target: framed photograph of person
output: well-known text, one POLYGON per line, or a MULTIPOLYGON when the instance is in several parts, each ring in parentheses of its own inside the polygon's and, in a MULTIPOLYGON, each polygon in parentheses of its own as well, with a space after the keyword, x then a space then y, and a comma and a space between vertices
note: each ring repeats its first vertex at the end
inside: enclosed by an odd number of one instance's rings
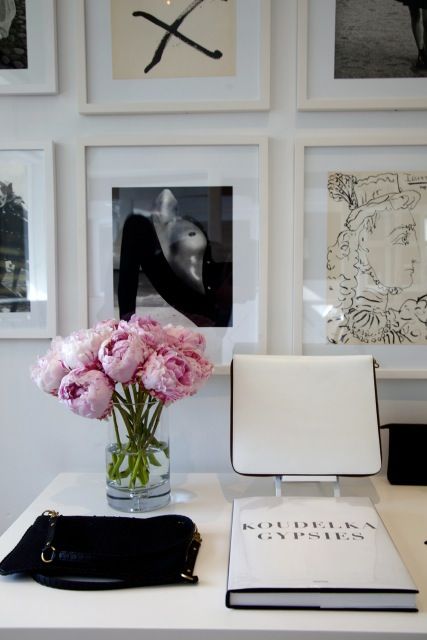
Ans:
POLYGON ((134 136, 83 141, 81 147, 80 185, 81 234, 84 239, 79 288, 82 292, 81 322, 86 327, 108 318, 128 319, 134 314, 149 315, 164 324, 170 323, 196 328, 206 337, 208 355, 215 364, 217 373, 227 373, 234 352, 265 352, 266 338, 265 298, 266 294, 267 191, 267 139, 261 137, 215 138, 138 138, 134 136))
POLYGON ((53 338, 56 332, 55 228, 54 203, 53 148, 51 144, 33 144, 26 144, 0 146, 0 338, 53 338))
POLYGON ((360 0, 353 2, 346 0, 298 0, 298 76, 297 105, 300 110, 373 110, 425 109, 427 105, 427 43, 427 30, 427 3, 423 0, 360 0))
POLYGON ((387 132, 376 136, 362 131, 356 135, 335 134, 299 139, 296 144, 295 272, 293 341, 295 353, 318 355, 372 354, 379 364, 378 377, 413 378, 427 378, 427 135, 387 132))
POLYGON ((56 18, 55 13, 55 0, 1 0, 0 7, 0 95, 33 94, 53 94, 57 92, 56 18))
POLYGON ((80 72, 79 111, 86 114, 100 114, 264 110, 269 108, 270 50, 270 0, 77 0, 79 32, 79 68, 80 72))

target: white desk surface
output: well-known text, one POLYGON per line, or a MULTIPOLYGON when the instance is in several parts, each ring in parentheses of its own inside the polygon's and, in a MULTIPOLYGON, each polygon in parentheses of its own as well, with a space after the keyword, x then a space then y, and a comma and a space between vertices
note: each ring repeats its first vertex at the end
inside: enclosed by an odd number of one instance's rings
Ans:
MULTIPOLYGON (((203 540, 196 566, 199 584, 93 592, 66 591, 41 586, 28 578, 0 577, 0 640, 32 639, 37 640, 80 638, 85 639, 179 639, 270 639, 367 640, 406 639, 410 637, 427 638, 427 544, 427 487, 392 487, 382 475, 367 479, 341 479, 342 495, 365 495, 373 500, 419 589, 418 613, 232 610, 225 607, 225 599, 231 507, 233 497, 256 495, 274 495, 272 478, 243 478, 233 474, 178 474, 172 477, 173 499, 168 507, 149 514, 181 513, 191 517, 199 527, 203 540)), ((67 473, 58 475, 0 538, 0 558, 4 557, 15 545, 35 517, 48 508, 57 509, 62 515, 123 515, 107 506, 105 496, 104 479, 101 474, 84 474, 67 473)))

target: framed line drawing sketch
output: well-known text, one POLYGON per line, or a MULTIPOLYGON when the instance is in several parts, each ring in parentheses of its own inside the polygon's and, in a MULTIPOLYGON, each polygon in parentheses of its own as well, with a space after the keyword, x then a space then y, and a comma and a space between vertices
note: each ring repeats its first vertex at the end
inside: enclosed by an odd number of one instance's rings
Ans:
POLYGON ((55 0, 4 0, 0 14, 0 95, 39 94, 57 94, 56 16, 55 0))
POLYGON ((374 110, 425 109, 427 105, 427 66, 421 65, 417 59, 417 46, 412 32, 410 14, 407 6, 395 0, 390 0, 385 11, 382 3, 371 3, 368 10, 345 0, 298 0, 298 69, 297 108, 302 111, 343 110, 374 110))
POLYGON ((372 354, 379 364, 377 376, 387 378, 425 378, 427 374, 427 170, 424 169, 427 138, 415 133, 397 134, 391 131, 380 136, 365 132, 356 135, 336 135, 298 140, 296 144, 295 271, 293 344, 295 353, 328 355, 372 354))
POLYGON ((0 146, 0 338, 53 338, 56 332, 55 230, 53 148, 51 144, 31 144, 0 146))
POLYGON ((264 352, 266 343, 265 300, 266 296, 267 139, 258 137, 220 138, 134 138, 115 137, 83 141, 81 145, 80 190, 81 229, 85 250, 79 261, 82 267, 79 287, 83 292, 81 318, 83 326, 93 326, 96 322, 113 317, 127 319, 134 313, 151 316, 164 324, 171 323, 195 328, 206 337, 208 355, 216 366, 216 373, 227 373, 233 354, 237 352, 264 352))
POLYGON ((103 114, 259 110, 267 110, 269 106, 270 49, 270 0, 174 0, 168 3, 152 0, 77 0, 78 9, 80 70, 79 111, 85 114, 103 114))

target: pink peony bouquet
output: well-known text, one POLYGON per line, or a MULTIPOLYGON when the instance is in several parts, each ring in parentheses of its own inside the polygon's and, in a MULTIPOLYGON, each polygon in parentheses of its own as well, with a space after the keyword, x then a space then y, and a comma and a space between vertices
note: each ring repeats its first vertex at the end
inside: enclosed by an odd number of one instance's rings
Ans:
POLYGON ((47 353, 32 367, 31 377, 40 389, 55 396, 72 411, 80 416, 102 420, 111 417, 114 423, 117 447, 122 453, 117 455, 110 466, 110 477, 118 479, 128 476, 144 485, 148 480, 149 457, 153 460, 153 454, 147 453, 150 446, 157 443, 155 434, 163 407, 181 399, 195 394, 212 373, 213 366, 204 356, 205 340, 202 335, 186 328, 170 325, 163 326, 153 319, 134 315, 129 321, 108 320, 100 322, 92 328, 78 331, 65 338, 58 337, 53 340, 47 353), (126 452, 139 454, 127 468, 122 470, 126 452), (120 434, 118 423, 119 415, 125 427, 125 436, 120 434))

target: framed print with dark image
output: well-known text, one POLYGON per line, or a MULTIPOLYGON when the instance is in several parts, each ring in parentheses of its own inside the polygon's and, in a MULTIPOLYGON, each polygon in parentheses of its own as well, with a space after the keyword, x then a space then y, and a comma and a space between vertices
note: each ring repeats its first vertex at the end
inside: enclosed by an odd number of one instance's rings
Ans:
POLYGON ((377 376, 387 378, 423 378, 427 376, 427 180, 425 157, 427 138, 409 134, 398 136, 391 131, 387 137, 361 131, 357 136, 343 136, 313 137, 309 140, 298 140, 296 148, 296 184, 294 338, 294 350, 298 353, 318 355, 370 354, 378 361, 377 376))
POLYGON ((424 25, 423 10, 417 6, 423 3, 413 3, 402 0, 363 0, 356 2, 345 0, 298 0, 298 80, 297 101, 299 110, 326 110, 425 109, 427 105, 427 52, 423 44, 427 34, 423 35, 424 25))
POLYGON ((270 0, 174 0, 170 2, 151 0, 79 0, 80 64, 82 72, 80 87, 80 112, 85 113, 124 113, 202 111, 262 110, 269 107, 269 54, 270 0))
POLYGON ((128 319, 134 314, 149 315, 164 324, 171 323, 195 328, 206 336, 208 354, 215 363, 217 372, 226 372, 234 352, 241 350, 257 352, 265 349, 265 327, 264 304, 265 297, 266 187, 266 140, 257 138, 234 141, 189 139, 185 141, 157 138, 152 142, 145 138, 138 141, 119 139, 84 143, 82 149, 82 210, 86 214, 81 226, 85 230, 87 252, 79 261, 86 266, 81 285, 86 292, 82 308, 82 323, 92 325, 106 318, 128 319))
POLYGON ((54 337, 56 330, 55 236, 53 165, 52 145, 29 145, 17 147, 0 147, 0 338, 43 338, 54 337))
POLYGON ((2 0, 0 7, 0 95, 29 94, 53 94, 57 92, 56 20, 55 9, 55 0, 2 0))

